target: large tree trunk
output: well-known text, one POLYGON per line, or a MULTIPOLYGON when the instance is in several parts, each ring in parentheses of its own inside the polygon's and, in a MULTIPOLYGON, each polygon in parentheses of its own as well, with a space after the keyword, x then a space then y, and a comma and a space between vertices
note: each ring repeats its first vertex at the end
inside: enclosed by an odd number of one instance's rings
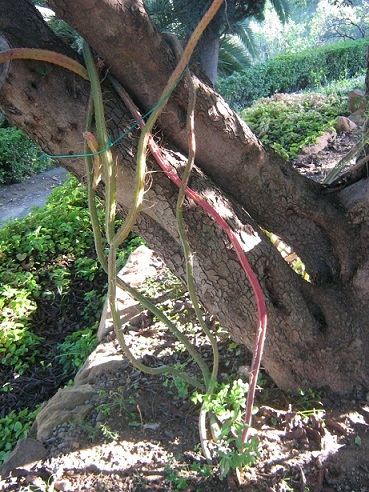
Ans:
POLYGON ((216 23, 211 23, 208 27, 204 32, 199 42, 197 47, 198 57, 201 68, 208 77, 211 82, 215 85, 217 79, 218 73, 218 67, 220 43, 219 36, 219 25, 216 23))
MULTIPOLYGON (((197 161, 191 184, 227 220, 241 240, 250 262, 262 286, 266 298, 269 322, 263 365, 280 388, 324 387, 341 394, 360 394, 369 387, 369 346, 367 342, 369 327, 369 252, 368 181, 361 181, 337 194, 325 194, 320 185, 297 174, 288 164, 266 149, 214 91, 197 79, 199 89, 196 109, 197 161), (263 229, 276 233, 298 253, 307 266, 312 282, 306 282, 291 270, 263 233, 263 229)), ((140 0, 48 0, 49 5, 79 31, 103 60, 110 73, 122 83, 143 112, 154 106, 175 63, 175 55, 153 27, 140 0)), ((35 61, 12 61, 9 66, 2 65, 0 76, 0 107, 8 118, 52 154, 83 153, 83 138, 89 83, 56 66, 46 76, 35 61)), ((216 316, 234 339, 252 349, 256 326, 255 302, 251 288, 225 235, 207 215, 191 202, 184 209, 192 249, 195 253, 195 277, 198 293, 205 307, 216 316)), ((176 189, 161 172, 152 172, 143 210, 135 228, 164 259, 178 276, 183 277, 183 259, 175 221, 176 189)), ((77 57, 49 31, 36 11, 26 0, 0 0, 0 33, 12 47, 37 47, 55 50, 77 57)), ((182 169, 186 152, 185 112, 187 97, 186 83, 181 82, 160 120, 161 138, 164 153, 174 168, 182 169)), ((138 131, 134 131, 112 149, 117 162, 118 200, 123 214, 129 205, 132 194, 138 131)), ((131 125, 133 118, 105 78, 104 89, 106 116, 111 136, 114 140, 131 125)), ((85 169, 82 159, 61 159, 60 164, 85 182, 85 169)), ((98 191, 103 196, 104 188, 102 184, 98 191)), ((151 162, 152 170, 157 171, 156 165, 151 162)))

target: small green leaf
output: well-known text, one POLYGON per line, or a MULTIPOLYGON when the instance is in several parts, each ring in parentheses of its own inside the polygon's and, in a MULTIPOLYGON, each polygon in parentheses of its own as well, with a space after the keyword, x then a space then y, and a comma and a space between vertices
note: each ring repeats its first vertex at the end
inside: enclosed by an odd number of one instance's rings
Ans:
POLYGON ((361 446, 362 441, 361 440, 360 436, 356 436, 354 441, 357 446, 361 446))

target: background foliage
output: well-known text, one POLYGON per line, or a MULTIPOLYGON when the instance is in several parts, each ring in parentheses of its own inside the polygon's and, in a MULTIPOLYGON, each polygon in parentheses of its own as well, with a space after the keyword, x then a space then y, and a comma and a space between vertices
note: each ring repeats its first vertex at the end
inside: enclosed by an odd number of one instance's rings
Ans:
POLYGON ((11 127, 6 128, 0 128, 0 184, 8 184, 20 182, 33 174, 36 174, 53 166, 51 160, 47 158, 40 159, 42 152, 21 130, 11 127))
POLYGON ((241 116, 263 143, 272 147, 278 154, 287 159, 295 158, 304 147, 315 142, 317 138, 328 130, 333 130, 338 116, 348 115, 347 96, 349 88, 354 88, 363 85, 363 77, 342 82, 340 86, 345 88, 344 92, 339 89, 339 83, 331 84, 317 92, 308 92, 297 94, 290 94, 276 95, 270 98, 263 98, 256 101, 249 107, 241 110, 241 116))
POLYGON ((269 61, 256 64, 243 71, 218 81, 217 88, 226 100, 234 107, 241 108, 262 97, 268 97, 276 93, 288 93, 321 86, 332 80, 343 80, 363 73, 366 68, 366 57, 369 41, 365 39, 347 42, 343 42, 294 54, 283 55, 277 56, 269 61))

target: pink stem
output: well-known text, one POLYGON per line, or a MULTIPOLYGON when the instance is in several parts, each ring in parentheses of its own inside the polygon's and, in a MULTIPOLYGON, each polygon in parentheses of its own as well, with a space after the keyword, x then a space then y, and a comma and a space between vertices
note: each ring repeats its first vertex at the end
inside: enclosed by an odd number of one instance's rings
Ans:
MULTIPOLYGON (((267 316, 265 300, 260 284, 248 261, 237 236, 227 223, 210 204, 189 187, 186 187, 186 196, 191 199, 206 211, 227 234, 236 252, 237 256, 254 292, 256 300, 258 315, 258 326, 250 371, 249 388, 247 398, 245 414, 245 427, 242 434, 242 442, 245 443, 248 437, 248 431, 251 425, 252 416, 252 412, 258 375, 266 336, 267 324, 267 316)), ((156 161, 165 174, 176 186, 180 187, 181 183, 181 179, 164 158, 159 147, 150 135, 149 147, 156 161)), ((140 114, 129 100, 129 108, 142 130, 145 125, 140 114)))

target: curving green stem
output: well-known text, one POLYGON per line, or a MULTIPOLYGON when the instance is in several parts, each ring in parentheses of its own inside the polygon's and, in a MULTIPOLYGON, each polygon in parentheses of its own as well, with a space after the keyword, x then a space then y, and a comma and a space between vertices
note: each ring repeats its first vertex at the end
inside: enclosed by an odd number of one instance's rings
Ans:
MULTIPOLYGON (((105 271, 108 272, 108 264, 104 252, 102 235, 97 212, 96 201, 96 196, 94 184, 95 166, 100 167, 100 154, 93 157, 88 153, 89 149, 88 140, 85 138, 85 158, 87 178, 88 207, 93 231, 96 252, 99 261, 105 271), (97 163, 94 160, 99 159, 97 163)), ((92 128, 92 123, 94 112, 94 102, 92 94, 90 94, 86 122, 86 131, 89 132, 92 128)))
MULTIPOLYGON (((153 368, 143 364, 133 355, 125 341, 120 316, 116 308, 116 286, 119 279, 116 274, 116 252, 115 248, 111 247, 109 253, 109 261, 108 282, 109 288, 108 293, 108 297, 117 339, 129 361, 138 369, 143 372, 153 375, 171 374, 172 375, 180 378, 192 386, 198 388, 204 388, 203 384, 196 379, 190 376, 182 370, 172 367, 164 366, 153 368)), ((122 280, 118 283, 138 300, 146 306, 150 304, 147 299, 134 289, 126 284, 122 280)), ((154 307, 152 304, 150 307, 154 307)))
POLYGON ((106 149, 101 155, 105 176, 105 198, 106 225, 105 227, 108 243, 111 244, 115 233, 114 227, 116 212, 116 182, 115 175, 116 171, 112 157, 111 152, 108 147, 108 134, 105 123, 103 100, 99 77, 92 53, 87 43, 83 41, 83 52, 90 80, 95 115, 97 135, 97 141, 99 149, 106 149))
MULTIPOLYGON (((112 160, 110 152, 103 152, 104 167, 106 175, 105 179, 107 188, 106 205, 109 216, 107 224, 107 235, 110 246, 108 266, 109 286, 109 301, 114 323, 119 325, 120 320, 115 306, 116 286, 116 247, 125 239, 132 227, 141 209, 144 190, 144 182, 146 166, 146 152, 152 129, 158 117, 162 111, 168 98, 187 65, 199 38, 221 4, 223 0, 215 0, 195 30, 164 90, 160 99, 163 103, 157 106, 151 115, 141 134, 138 148, 137 167, 134 196, 134 200, 125 223, 116 235, 112 238, 112 216, 111 209, 113 199, 114 215, 115 217, 115 189, 111 190, 108 182, 114 180, 112 169, 112 160)), ((98 76, 91 52, 85 43, 84 50, 87 68, 90 76, 95 108, 95 117, 98 131, 99 148, 107 148, 107 135, 103 109, 101 90, 98 76)), ((191 355, 196 357, 202 371, 207 387, 210 381, 208 367, 194 347, 187 347, 188 340, 185 346, 190 350, 191 355)), ((128 348, 124 342, 123 347, 128 348)))
MULTIPOLYGON (((193 122, 193 118, 196 96, 196 92, 193 86, 191 77, 188 77, 190 88, 189 103, 187 117, 187 124, 189 135, 189 153, 188 162, 181 182, 176 211, 178 228, 184 251, 186 263, 186 271, 188 288, 197 316, 204 331, 208 336, 212 346, 214 360, 213 367, 212 380, 216 380, 219 360, 218 349, 216 342, 203 320, 202 314, 197 300, 193 278, 193 266, 192 255, 184 225, 182 209, 188 182, 194 161, 195 151, 195 143, 193 122)), ((161 103, 153 111, 143 129, 140 140, 139 147, 139 159, 142 160, 142 165, 146 167, 146 151, 150 141, 152 129, 165 106, 168 98, 175 87, 187 66, 194 50, 200 37, 218 10, 224 0, 214 0, 208 10, 195 29, 181 56, 175 69, 168 81, 166 86, 160 98, 161 103)), ((211 461, 211 456, 206 444, 206 412, 203 404, 200 412, 199 427, 202 448, 204 455, 208 461, 211 461)), ((207 390, 214 386, 207 383, 207 390)))
POLYGON ((88 72, 85 67, 75 60, 67 56, 57 52, 36 48, 15 48, 0 52, 0 63, 7 62, 5 61, 24 59, 48 62, 65 68, 79 75, 86 80, 89 80, 88 72))
POLYGON ((177 65, 170 77, 159 99, 159 102, 151 114, 142 130, 138 146, 137 157, 137 168, 134 195, 134 202, 127 217, 127 226, 124 225, 120 231, 118 231, 113 241, 114 245, 120 244, 127 236, 129 232, 129 227, 132 227, 141 209, 144 192, 144 180, 146 169, 146 154, 151 135, 152 130, 157 120, 164 108, 170 95, 181 77, 188 64, 200 37, 218 10, 224 0, 214 0, 210 7, 195 29, 189 40, 177 65))
MULTIPOLYGON (((118 340, 128 358, 135 367, 150 374, 170 374, 180 377, 195 387, 204 388, 203 384, 179 370, 166 366, 159 368, 151 368, 138 361, 131 352, 125 342, 122 330, 119 314, 116 309, 116 286, 118 284, 157 316, 184 345, 200 368, 205 382, 206 387, 210 382, 210 372, 206 363, 197 350, 167 317, 147 299, 140 293, 117 278, 116 255, 116 249, 122 242, 112 241, 110 245, 108 261, 106 262, 102 244, 102 236, 98 221, 93 185, 94 173, 94 163, 91 156, 86 156, 86 160, 88 179, 88 199, 98 257, 108 276, 108 299, 118 340)), ((87 66, 91 81, 91 88, 92 98, 90 99, 87 120, 86 144, 94 151, 96 160, 103 159, 105 172, 106 189, 111 191, 106 196, 106 208, 109 213, 109 219, 106 223, 106 229, 114 227, 115 211, 115 174, 113 170, 113 161, 110 151, 103 152, 101 157, 94 146, 93 139, 89 132, 91 128, 93 109, 95 110, 95 118, 98 136, 101 143, 97 143, 98 147, 106 148, 107 133, 102 100, 99 78, 90 49, 86 44, 84 50, 87 66), (110 210, 112 205, 114 213, 110 210)), ((144 179, 142 179, 142 186, 144 186, 144 179)))
POLYGON ((223 1, 224 0, 214 0, 210 7, 196 27, 187 44, 180 58, 176 67, 170 77, 159 99, 160 103, 157 105, 147 121, 142 131, 139 146, 139 155, 146 163, 146 152, 151 134, 151 132, 157 120, 164 109, 169 97, 182 75, 188 64, 196 46, 202 34, 218 10, 223 1))
MULTIPOLYGON (((186 77, 189 87, 189 96, 186 126, 187 126, 189 149, 188 158, 181 181, 179 189, 176 210, 176 216, 178 229, 184 253, 186 268, 186 276, 188 291, 198 320, 211 345, 213 353, 213 366, 211 378, 206 387, 206 392, 211 395, 217 379, 219 364, 219 355, 218 346, 215 338, 204 321, 203 315, 199 304, 196 292, 193 273, 193 254, 191 250, 183 218, 183 207, 190 175, 194 164, 196 151, 196 143, 194 127, 194 115, 196 99, 196 88, 189 72, 188 71, 186 77)), ((212 461, 210 450, 207 445, 206 430, 206 419, 207 413, 205 400, 201 406, 198 426, 202 451, 204 456, 208 462, 212 461)))

